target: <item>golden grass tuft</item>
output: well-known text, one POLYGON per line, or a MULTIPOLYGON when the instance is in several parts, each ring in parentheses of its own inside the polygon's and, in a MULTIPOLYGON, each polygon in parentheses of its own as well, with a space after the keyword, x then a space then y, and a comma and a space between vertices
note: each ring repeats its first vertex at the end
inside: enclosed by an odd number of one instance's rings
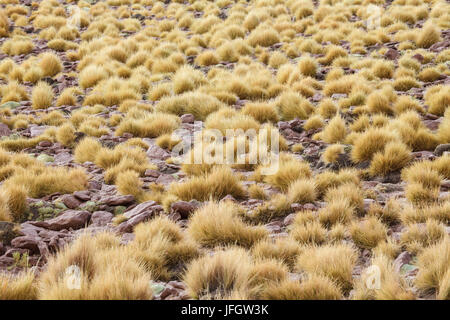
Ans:
POLYGON ((279 119, 278 113, 275 107, 270 104, 264 103, 249 103, 244 106, 241 112, 245 115, 251 116, 256 120, 261 123, 268 122, 272 122, 276 123, 279 119))
POLYGON ((260 241, 253 245, 252 250, 252 255, 257 259, 273 259, 278 260, 284 263, 291 268, 295 265, 296 258, 301 251, 301 249, 297 242, 289 238, 282 238, 274 239, 268 238, 260 241))
POLYGON ((337 115, 332 119, 331 119, 327 126, 324 129, 322 133, 322 140, 328 143, 335 143, 342 142, 345 138, 347 131, 344 119, 339 115, 337 115))
POLYGON ((129 254, 137 261, 141 261, 142 265, 157 279, 161 279, 165 280, 180 276, 180 272, 184 267, 188 263, 199 255, 197 245, 186 235, 178 225, 166 217, 161 216, 155 218, 148 222, 137 225, 134 230, 135 238, 129 245, 127 249, 129 254))
POLYGON ((342 290, 347 291, 352 288, 353 281, 352 276, 352 271, 357 259, 357 254, 354 248, 348 245, 340 244, 334 244, 330 245, 324 245, 320 247, 314 246, 305 248, 299 256, 297 262, 297 267, 299 271, 303 271, 310 275, 324 276, 335 282, 342 290))
POLYGON ((387 143, 394 141, 396 138, 394 134, 382 128, 370 128, 358 136, 355 141, 353 147, 351 154, 352 161, 356 163, 371 160, 373 155, 378 152, 382 151, 387 143))
POLYGON ((24 218, 29 208, 28 206, 27 199, 28 190, 24 186, 18 185, 10 185, 6 188, 5 186, 2 191, 5 193, 6 203, 9 210, 10 214, 14 221, 21 222, 24 218))
POLYGON ((218 203, 210 202, 195 212, 190 219, 188 227, 188 232, 195 241, 204 246, 237 245, 249 247, 267 236, 268 232, 265 228, 248 226, 241 220, 242 210, 239 206, 229 201, 218 203))
POLYGON ((384 176, 390 172, 394 172, 399 170, 403 168, 410 162, 411 158, 411 153, 407 146, 400 142, 388 142, 383 151, 375 153, 370 164, 369 171, 372 176, 380 175, 384 176))
POLYGON ((315 184, 313 179, 300 179, 295 181, 290 184, 287 192, 290 202, 295 203, 300 203, 302 204, 314 202, 316 200, 317 196, 315 184))
POLYGON ((88 137, 86 137, 78 143, 74 151, 74 155, 75 161, 79 163, 83 163, 88 161, 90 162, 94 162, 96 158, 97 154, 101 149, 102 147, 100 143, 97 139, 88 137))
POLYGON ((122 120, 116 129, 115 133, 119 136, 123 135, 125 133, 130 133, 138 137, 149 137, 151 138, 161 136, 159 135, 170 133, 178 127, 180 123, 179 118, 173 115, 161 113, 138 112, 135 114, 128 113, 126 117, 122 120))
POLYGON ((52 77, 61 72, 63 68, 61 62, 59 58, 56 54, 49 52, 47 52, 42 54, 39 58, 40 58, 39 62, 39 66, 43 73, 43 76, 47 76, 52 77))
POLYGON ((207 255, 193 261, 187 268, 186 274, 183 279, 187 286, 189 295, 193 298, 200 299, 223 299, 234 294, 245 294, 248 289, 249 276, 252 265, 250 258, 245 250, 236 248, 230 248, 226 250, 217 252, 212 256, 207 255))
POLYGON ((284 191, 288 190, 289 186, 295 181, 299 179, 306 178, 310 178, 312 174, 308 163, 303 161, 299 161, 289 156, 289 157, 284 158, 282 154, 280 157, 279 167, 276 173, 269 175, 265 176, 264 179, 265 182, 277 187, 284 191))
POLYGON ((349 230, 352 238, 355 244, 360 247, 365 248, 373 248, 377 246, 381 241, 386 240, 387 234, 387 230, 383 223, 374 217, 369 217, 358 222, 354 221, 350 226, 349 230))
POLYGON ((35 275, 31 272, 24 272, 14 276, 12 275, 0 274, 0 293, 1 291, 0 300, 33 300, 37 299, 38 289, 35 282, 35 275))
POLYGON ((216 167, 212 169, 210 173, 191 178, 184 182, 170 184, 169 192, 181 199, 187 201, 194 199, 201 201, 207 200, 211 197, 214 199, 220 199, 229 194, 236 198, 241 198, 244 196, 245 192, 237 176, 227 167, 216 167))
POLYGON ((417 46, 424 48, 428 48, 434 44, 435 43, 440 41, 440 30, 432 23, 426 23, 418 35, 416 42, 417 46))
POLYGON ((378 255, 372 258, 372 265, 364 271, 360 279, 355 285, 355 291, 352 299, 361 300, 414 300, 415 297, 407 282, 395 269, 393 262, 390 258, 384 255, 378 255), (374 288, 368 287, 367 283, 371 283, 376 287, 374 288), (379 279, 379 283, 377 282, 373 282, 373 278, 377 281, 379 279), (379 278, 375 278, 373 277, 377 277, 379 274, 379 278))
POLYGON ((419 271, 415 280, 415 285, 420 289, 426 292, 436 290, 440 299, 448 299, 448 266, 450 263, 450 243, 447 236, 444 240, 425 249, 418 255, 418 263, 419 271))
POLYGON ((202 93, 196 92, 188 92, 183 94, 171 97, 163 97, 159 102, 156 107, 157 110, 161 112, 165 112, 177 115, 182 115, 188 113, 193 114, 196 119, 204 120, 209 114, 218 110, 225 105, 214 97, 210 95, 202 93))
POLYGON ((52 87, 45 82, 40 82, 33 88, 32 93, 32 105, 33 109, 44 109, 50 107, 52 104, 54 95, 53 92, 52 87))
POLYGON ((149 283, 151 278, 141 263, 133 259, 126 259, 126 249, 119 247, 119 240, 113 235, 99 234, 95 236, 83 234, 75 242, 65 248, 55 256, 49 258, 46 270, 40 275, 39 284, 39 299, 48 300, 87 300, 91 299, 108 300, 147 300, 152 298, 152 293, 149 283), (74 272, 71 268, 77 268, 80 272, 80 290, 72 290, 67 286, 74 272))

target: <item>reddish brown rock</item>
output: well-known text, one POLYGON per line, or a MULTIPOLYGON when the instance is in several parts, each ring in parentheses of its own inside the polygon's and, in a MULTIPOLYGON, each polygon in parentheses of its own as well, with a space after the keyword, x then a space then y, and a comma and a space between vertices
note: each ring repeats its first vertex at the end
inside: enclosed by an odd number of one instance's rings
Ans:
POLYGON ((171 208, 172 211, 180 214, 181 219, 187 219, 191 213, 195 211, 198 207, 197 203, 191 202, 183 201, 180 201, 172 203, 171 208))
POLYGON ((87 225, 90 219, 91 215, 90 211, 84 211, 68 210, 64 212, 64 213, 57 217, 49 220, 41 221, 29 222, 33 225, 48 229, 57 231, 65 229, 78 229, 83 227, 87 225))
POLYGON ((27 236, 22 236, 20 237, 15 238, 11 241, 11 245, 16 248, 25 249, 29 250, 32 253, 40 253, 39 246, 39 242, 42 242, 41 238, 37 237, 27 236))
POLYGON ((195 119, 194 115, 190 114, 185 114, 180 117, 182 123, 194 123, 195 119))
POLYGON ((74 209, 78 208, 81 204, 81 203, 83 203, 74 196, 69 194, 65 194, 67 195, 64 195, 60 198, 63 203, 70 209, 74 209))
POLYGON ((384 56, 386 58, 390 60, 396 60, 398 58, 399 54, 397 50, 391 48, 387 50, 384 56))
POLYGON ((132 232, 134 227, 138 224, 142 222, 144 222, 163 212, 163 208, 159 205, 155 205, 150 208, 148 208, 144 212, 134 215, 126 221, 120 224, 116 229, 118 232, 123 233, 128 233, 132 232))
POLYGON ((97 211, 93 213, 91 217, 91 224, 95 226, 105 226, 109 223, 110 223, 113 218, 113 214, 109 212, 105 211, 97 211))
POLYGON ((72 194, 78 199, 82 201, 89 201, 91 199, 90 192, 86 190, 82 191, 77 191, 72 194))
POLYGON ((135 216, 146 212, 150 212, 153 211, 153 207, 158 206, 155 201, 146 201, 148 202, 144 202, 138 205, 132 209, 124 213, 124 216, 129 219, 135 216))
POLYGON ((109 196, 102 198, 101 197, 100 203, 107 204, 105 205, 111 206, 128 205, 134 202, 136 198, 132 195, 115 195, 113 196, 109 196))
POLYGON ((7 125, 3 123, 0 123, 0 137, 7 136, 9 136, 11 133, 11 131, 7 125))

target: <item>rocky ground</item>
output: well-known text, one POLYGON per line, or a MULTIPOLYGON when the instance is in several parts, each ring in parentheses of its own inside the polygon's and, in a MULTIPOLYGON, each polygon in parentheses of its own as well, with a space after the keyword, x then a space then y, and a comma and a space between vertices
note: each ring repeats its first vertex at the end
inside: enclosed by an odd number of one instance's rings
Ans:
MULTIPOLYGON (((48 257, 56 253, 83 233, 97 233, 101 231, 110 231, 120 237, 121 243, 125 245, 134 239, 133 227, 158 215, 166 215, 184 229, 189 225, 189 216, 204 204, 196 200, 172 202, 168 210, 164 210, 162 204, 152 200, 139 203, 133 195, 120 194, 114 184, 107 184, 104 180, 105 170, 92 162, 76 163, 73 155, 75 146, 65 146, 54 140, 42 140, 33 147, 20 150, 52 167, 83 168, 89 176, 88 188, 68 194, 54 193, 40 198, 27 198, 29 209, 26 217, 19 222, 0 221, 0 272, 15 274, 30 268, 38 275, 45 269, 48 257), (114 217, 122 215, 126 218, 120 223, 114 222, 114 217)), ((307 162, 315 175, 325 171, 338 171, 344 168, 355 168, 363 171, 369 167, 370 160, 356 164, 351 161, 350 152, 341 153, 335 162, 327 163, 322 159, 323 152, 330 144, 312 137, 323 129, 304 129, 307 119, 279 120, 275 125, 290 147, 300 143, 304 149, 298 152, 288 151, 298 159, 307 162)), ((65 88, 78 87, 77 70, 78 61, 67 58, 67 51, 56 51, 48 47, 48 41, 40 39, 36 35, 42 30, 31 25, 13 26, 32 38, 35 47, 30 53, 11 56, 0 52, 0 61, 10 57, 17 65, 45 51, 55 52, 61 60, 63 69, 58 75, 40 79, 50 84, 57 98, 65 88)), ((184 181, 189 178, 179 165, 166 160, 171 157, 170 151, 158 146, 155 138, 142 138, 143 143, 148 144, 147 159, 158 169, 147 169, 140 179, 144 190, 149 190, 154 183, 167 190, 170 184, 184 181)), ((391 199, 395 199, 402 205, 409 205, 405 195, 406 182, 401 179, 401 170, 397 170, 384 176, 372 177, 365 176, 360 183, 365 194, 364 207, 365 212, 375 203, 383 207, 391 199)), ((439 85, 449 86, 450 80, 447 61, 447 70, 441 74, 437 80, 421 83, 420 87, 404 91, 394 91, 399 95, 405 95, 415 98, 426 109, 420 116, 422 124, 435 134, 444 120, 444 114, 438 115, 428 112, 424 97, 427 88, 439 85)), ((263 224, 273 238, 289 237, 289 228, 298 213, 307 210, 317 212, 328 204, 321 199, 310 203, 292 203, 289 210, 263 224)), ((187 288, 180 277, 167 282, 154 280, 153 289, 156 299, 188 299, 187 288)), ((39 137, 51 126, 31 123, 24 127, 12 128, 0 122, 0 136, 2 140, 39 137)), ((403 247, 393 260, 396 271, 412 283, 418 271, 415 255, 403 247)), ((360 60, 385 47, 383 58, 396 66, 404 50, 399 49, 400 41, 389 41, 366 46, 367 53, 360 55, 360 60)), ((33 109, 31 100, 5 102, 0 109, 10 108, 10 115, 2 115, 2 120, 19 115, 36 116, 44 110, 33 109)), ((450 143, 440 143, 432 150, 415 150, 411 151, 412 161, 432 160, 450 153, 450 143)), ((115 135, 116 126, 109 126, 109 133, 96 138, 103 146, 112 148, 134 137, 131 133, 115 135)), ((353 271, 353 277, 358 278, 364 269, 371 265, 372 249, 358 247, 358 261, 353 271)), ((74 105, 50 106, 44 112, 61 111, 68 119, 74 111, 84 108, 82 101, 91 89, 87 90, 76 97, 78 102, 74 105)), ((186 134, 192 134, 196 128, 203 128, 204 122, 190 114, 182 114, 179 129, 186 134)), ((219 201, 229 200, 238 202, 249 214, 268 201, 246 197, 239 200, 228 194, 219 201)), ((440 41, 427 48, 426 52, 436 55, 450 48, 450 29, 442 29, 440 41)), ((387 226, 387 235, 392 241, 400 243, 402 236, 409 228, 402 221, 387 226)), ((444 203, 450 199, 450 180, 445 176, 441 182, 437 201, 444 203)), ((327 75, 334 67, 319 63, 315 79, 324 84, 327 75)), ((119 113, 117 105, 111 105, 95 116, 106 119, 119 113)), ((269 199, 281 191, 274 186, 263 182, 257 182, 265 191, 269 199)), ((198 66, 194 62, 195 56, 186 56, 186 63, 207 74, 211 67, 198 66)), ((318 89, 309 99, 315 106, 327 96, 318 89)), ((351 123, 357 118, 351 107, 342 114, 347 123, 351 123)), ((240 111, 250 100, 238 98, 230 107, 240 111)), ((223 61, 214 66, 232 71, 238 63, 223 61)), ((224 21, 228 15, 231 5, 220 8, 218 16, 224 21)), ((146 17, 132 14, 145 27, 145 19, 159 19, 153 13, 146 17)), ((416 298, 435 298, 434 294, 420 292, 413 288, 416 298)), ((423 68, 434 63, 423 63, 424 57, 418 53, 412 56, 423 68)), ((342 39, 338 44, 351 55, 350 42, 342 39)), ((343 66, 344 75, 357 74, 360 70, 343 66)), ((335 93, 329 97, 335 101, 349 97, 344 93, 335 93)), ((135 102, 154 107, 159 102, 143 99, 135 102)), ((35 2, 21 0, 19 4, 29 9, 34 8, 35 2)), ((283 43, 276 43, 266 48, 270 53, 282 47, 283 43)), ((30 94, 34 84, 23 80, 22 84, 30 94)), ((127 39, 137 32, 120 32, 121 39, 127 39)), ((75 144, 87 135, 77 130, 75 144)), ((425 20, 420 20, 409 26, 420 29, 425 20)), ((249 178, 254 171, 235 170, 249 178)), ((256 182, 249 179, 241 182, 246 187, 256 182)), ((196 18, 201 17, 204 12, 192 10, 196 18)), ((444 231, 449 235, 450 229, 447 218, 444 231)), ((348 234, 345 239, 346 243, 355 244, 348 234)), ((294 280, 300 273, 293 271, 289 274, 294 280)), ((1 78, 0 85, 6 85, 9 79, 1 78)), ((73 42, 79 45, 82 41, 79 35, 73 42)), ((313 54, 313 58, 320 59, 325 54, 313 54)), ((358 21, 359 17, 353 15, 349 20, 358 21)), ((295 37, 310 37, 300 32, 295 37)), ((88 28, 82 27, 79 32, 80 36, 88 28)), ((9 38, 0 38, 0 46, 9 38)), ((425 223, 418 223, 418 228, 425 228, 425 223)), ((166 0, 165 8, 171 2, 166 0)), ((112 11, 118 6, 110 6, 112 11)), ((351 149, 350 144, 342 144, 351 149)), ((289 58, 290 63, 297 60, 289 58)), ((314 2, 315 8, 320 3, 314 2)), ((325 125, 330 121, 325 118, 325 125)))

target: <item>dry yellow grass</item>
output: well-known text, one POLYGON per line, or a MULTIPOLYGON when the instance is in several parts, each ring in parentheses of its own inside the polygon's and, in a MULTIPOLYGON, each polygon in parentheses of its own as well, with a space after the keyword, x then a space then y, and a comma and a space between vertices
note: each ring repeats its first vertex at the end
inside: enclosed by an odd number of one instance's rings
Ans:
POLYGON ((226 201, 218 203, 211 202, 195 212, 191 218, 188 228, 188 234, 199 243, 206 246, 227 245, 240 245, 245 247, 249 247, 267 236, 267 231, 262 227, 254 227, 246 225, 240 218, 243 209, 231 202, 226 201))
MULTIPOLYGON (((403 299, 427 298, 449 299, 448 243, 450 158, 441 144, 450 144, 450 91, 445 79, 449 74, 450 49, 442 48, 447 35, 449 5, 446 1, 402 0, 384 4, 379 26, 373 30, 369 24, 371 6, 381 6, 381 1, 326 1, 318 4, 311 0, 271 1, 160 1, 146 0, 70 1, 69 5, 52 0, 24 5, 15 0, 4 0, 0 12, 1 49, 5 58, 0 61, 0 220, 16 223, 53 217, 61 211, 60 195, 86 190, 92 199, 78 209, 114 211, 113 226, 136 220, 127 218, 130 206, 154 200, 165 212, 133 227, 134 240, 121 244, 120 236, 104 233, 75 239, 82 231, 67 230, 73 241, 40 261, 42 269, 37 277, 27 270, 13 279, 8 265, 0 277, 0 298, 17 299, 152 299, 150 281, 183 281, 191 298, 208 299, 403 299), (169 152, 199 131, 204 139, 213 129, 225 135, 229 129, 240 131, 223 139, 225 147, 232 147, 234 163, 222 163, 216 149, 214 163, 186 163, 169 152), (275 139, 254 141, 242 132, 249 129, 259 133, 272 128, 279 139, 279 167, 268 175, 265 170, 275 168, 265 154, 254 163, 248 161, 258 152, 274 148, 275 139), (409 262, 420 267, 415 281, 409 281, 393 262, 405 250, 418 257, 409 262), (65 268, 74 264, 81 268, 82 289, 78 291, 67 290, 65 268), (106 195, 134 195, 135 201, 125 207, 98 203, 106 195), (368 289, 364 282, 369 279, 370 263, 380 268, 381 289, 368 289), (244 141, 244 163, 237 163, 239 138, 244 141), (173 208, 196 205, 189 214, 173 208), (301 275, 296 280, 290 272, 301 275)), ((184 156, 192 160, 196 151, 205 151, 198 138, 184 156)), ((220 138, 206 147, 220 146, 220 138)), ((36 254, 28 262, 35 263, 36 254)))

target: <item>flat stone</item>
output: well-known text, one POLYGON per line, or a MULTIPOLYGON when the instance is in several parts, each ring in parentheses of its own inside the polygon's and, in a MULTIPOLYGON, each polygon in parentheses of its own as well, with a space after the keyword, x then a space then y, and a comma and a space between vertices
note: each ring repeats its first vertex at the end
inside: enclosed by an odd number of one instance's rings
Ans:
POLYGON ((90 211, 84 211, 68 210, 64 212, 64 213, 57 217, 49 220, 43 221, 39 221, 29 222, 32 224, 43 228, 57 231, 65 229, 78 229, 83 227, 87 225, 90 219, 91 215, 90 211))
POLYGON ((446 152, 450 151, 450 143, 446 143, 448 144, 441 144, 436 147, 434 151, 434 153, 436 156, 440 156, 444 154, 444 152, 446 152))
POLYGON ((9 136, 12 132, 6 124, 2 123, 0 123, 0 137, 7 136, 9 136))
POLYGON ((70 209, 74 209, 78 208, 81 204, 82 202, 75 197, 74 195, 67 194, 65 195, 64 195, 60 198, 63 203, 70 209))
POLYGON ((115 196, 110 196, 104 197, 100 199, 100 202, 109 206, 115 206, 128 205, 134 202, 136 198, 132 195, 113 195, 115 196))
POLYGON ((112 221, 113 217, 114 217, 112 213, 105 211, 97 211, 93 213, 91 217, 91 223, 96 226, 105 226, 112 221))
POLYGON ((91 198, 90 192, 86 190, 84 191, 75 191, 73 194, 76 198, 82 201, 89 201, 91 198))

